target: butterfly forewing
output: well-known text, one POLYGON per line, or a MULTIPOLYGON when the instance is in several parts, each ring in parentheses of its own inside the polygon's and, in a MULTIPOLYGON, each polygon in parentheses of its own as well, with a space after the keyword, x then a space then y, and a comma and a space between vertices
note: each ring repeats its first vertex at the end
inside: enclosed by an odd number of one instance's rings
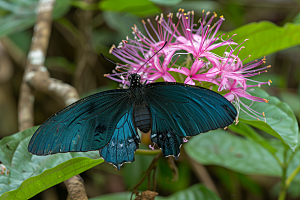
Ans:
POLYGON ((57 113, 44 122, 34 134, 29 144, 28 149, 31 153, 38 155, 45 155, 63 152, 97 150, 104 147, 109 141, 118 122, 133 104, 130 100, 128 93, 128 90, 111 90, 104 92, 95 94, 82 99, 67 107, 57 113))
POLYGON ((178 148, 182 143, 184 137, 197 135, 197 134, 220 128, 223 128, 232 124, 237 114, 236 110, 230 102, 222 96, 210 90, 200 87, 176 83, 167 83, 155 83, 144 86, 146 103, 149 107, 153 120, 151 135, 152 141, 156 143, 161 148, 164 153, 164 156, 172 155, 177 156, 176 154, 179 150, 174 150, 174 145, 178 148), (166 138, 174 143, 173 146, 167 145, 164 138, 166 138), (158 121, 163 120, 162 123, 158 121), (174 134, 175 136, 169 137, 174 134))

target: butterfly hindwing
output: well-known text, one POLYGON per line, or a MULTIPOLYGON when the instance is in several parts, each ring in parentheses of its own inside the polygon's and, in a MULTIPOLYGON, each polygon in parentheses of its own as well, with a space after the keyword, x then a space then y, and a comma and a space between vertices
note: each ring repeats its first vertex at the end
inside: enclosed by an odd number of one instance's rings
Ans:
POLYGON ((165 119, 162 114, 152 107, 151 109, 152 119, 152 124, 151 137, 151 141, 158 145, 162 150, 164 156, 166 156, 173 155, 177 159, 180 153, 180 146, 181 146, 183 142, 183 138, 179 137, 174 131, 172 128, 172 124, 169 123, 169 120, 165 119))
POLYGON ((177 136, 172 136, 172 141, 175 141, 175 146, 179 148, 182 142, 182 138, 189 136, 193 136, 201 133, 220 128, 223 128, 232 124, 237 114, 236 110, 230 102, 222 96, 210 90, 201 87, 193 86, 177 83, 154 83, 145 86, 145 98, 151 112, 153 120, 152 132, 151 133, 152 141, 156 143, 164 152, 170 151, 170 155, 174 155, 174 152, 180 152, 171 149, 173 146, 166 145, 162 142, 158 142, 158 136, 162 135, 161 137, 174 134, 177 136), (155 118, 164 119, 163 123, 158 120, 154 123, 155 118), (170 128, 166 133, 166 127, 170 128), (163 148, 169 148, 167 150, 163 148))
POLYGON ((133 104, 128 97, 128 90, 112 90, 95 94, 82 99, 74 103, 55 114, 43 123, 35 133, 31 139, 28 148, 29 152, 38 155, 45 155, 66 152, 73 152, 95 150, 102 148, 109 142, 119 121, 126 114, 133 104))
POLYGON ((134 153, 139 146, 140 140, 140 139, 134 126, 133 121, 133 105, 128 112, 123 115, 123 116, 118 123, 115 129, 112 137, 110 140, 109 144, 107 145, 103 148, 99 150, 100 154, 101 157, 107 162, 114 164, 117 168, 118 169, 120 169, 121 165, 126 162, 133 162, 134 160, 134 153))

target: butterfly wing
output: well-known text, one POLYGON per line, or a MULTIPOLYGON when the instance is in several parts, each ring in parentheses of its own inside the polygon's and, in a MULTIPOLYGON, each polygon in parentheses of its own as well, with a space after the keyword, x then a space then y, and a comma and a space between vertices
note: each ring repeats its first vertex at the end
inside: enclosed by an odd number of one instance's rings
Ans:
POLYGON ((157 144, 161 148, 165 156, 172 155, 176 157, 179 155, 180 149, 179 151, 180 146, 183 142, 183 138, 216 129, 223 128, 232 124, 237 114, 237 112, 233 105, 225 98, 219 94, 207 89, 200 87, 176 83, 167 83, 155 83, 146 85, 144 89, 146 102, 149 107, 152 117, 152 123, 151 140, 157 144))
MULTIPOLYGON (((128 94, 129 90, 111 90, 92 95, 82 99, 67 107, 57 113, 44 122, 34 134, 29 143, 28 150, 33 154, 40 155, 44 155, 67 152, 74 152, 94 150, 100 149, 107 145, 115 132, 116 126, 129 117, 128 110, 131 110, 133 103, 128 94)), ((131 130, 132 137, 136 137, 136 132, 131 130)), ((130 120, 126 120, 126 124, 128 124, 130 120)), ((129 137, 129 133, 123 137, 129 137)), ((131 148, 136 148, 132 146, 131 148)))
POLYGON ((163 154, 165 157, 171 155, 172 155, 177 159, 180 153, 180 146, 181 146, 183 142, 183 138, 179 136, 175 132, 173 126, 173 124, 169 123, 168 119, 164 118, 164 114, 163 114, 159 111, 160 107, 156 107, 156 101, 153 105, 152 103, 150 107, 152 118, 151 140, 151 141, 159 146, 162 150, 163 154))
POLYGON ((137 133, 136 129, 133 124, 133 105, 129 110, 121 119, 118 123, 115 129, 112 137, 110 140, 109 144, 103 148, 99 150, 100 154, 101 157, 107 162, 114 164, 117 169, 120 169, 123 163, 128 162, 133 162, 134 160, 134 154, 135 150, 139 148, 140 139, 137 133))

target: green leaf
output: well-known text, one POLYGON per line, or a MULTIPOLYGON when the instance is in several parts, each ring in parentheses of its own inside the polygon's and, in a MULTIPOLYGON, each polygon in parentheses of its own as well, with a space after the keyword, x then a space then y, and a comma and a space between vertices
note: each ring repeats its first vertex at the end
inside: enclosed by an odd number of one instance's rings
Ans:
MULTIPOLYGON (((282 102, 277 98, 268 94, 268 93, 263 90, 259 88, 255 88, 253 91, 248 91, 251 95, 263 98, 269 100, 269 103, 255 102, 251 105, 251 108, 256 111, 261 113, 263 112, 265 113, 266 123, 262 121, 258 121, 243 112, 240 112, 239 119, 243 122, 262 130, 280 139, 290 147, 294 151, 298 143, 298 124, 295 116, 290 107, 286 103, 282 102)), ((242 100, 245 104, 250 105, 248 104, 252 103, 246 100, 242 100)))
POLYGON ((109 11, 128 12, 138 16, 144 16, 157 14, 161 12, 161 10, 150 1, 148 0, 133 0, 129 1, 117 0, 107 0, 103 1, 100 1, 99 6, 101 10, 109 11))
MULTIPOLYGON (((288 23, 281 27, 274 24, 268 21, 263 21, 256 23, 258 22, 247 24, 225 34, 231 36, 234 34, 238 34, 233 37, 235 43, 241 43, 246 39, 250 39, 243 44, 246 48, 239 53, 239 58, 243 59, 251 55, 251 58, 247 59, 246 62, 257 59, 262 57, 282 50, 300 44, 300 25, 296 24, 288 23)), ((223 55, 225 48, 219 48, 215 52, 219 55, 223 55)), ((223 36, 224 38, 228 36, 223 36)))
POLYGON ((264 148, 253 140, 249 140, 229 134, 227 131, 221 130, 214 131, 207 133, 196 136, 190 139, 188 143, 184 145, 186 152, 191 158, 200 163, 207 165, 216 165, 223 166, 227 168, 241 173, 248 174, 253 174, 275 176, 280 176, 281 172, 280 166, 271 153, 264 148))
MULTIPOLYGON (((0 38, 4 36, 9 35, 12 33, 16 33, 24 30, 34 25, 34 24, 36 20, 36 8, 38 4, 38 0, 27 1, 25 4, 23 0, 14 0, 16 1, 4 2, 0 2, 0 9, 2 9, 8 11, 5 15, 1 16, 0 21, 0 38)), ((56 19, 62 16, 69 10, 70 6, 70 0, 59 0, 61 1, 56 1, 55 6, 53 12, 53 19, 56 19)))
MULTIPOLYGON (((154 199, 156 200, 180 200, 184 199, 193 200, 219 200, 220 198, 215 194, 211 191, 201 184, 195 184, 187 189, 174 193, 174 194, 167 197, 164 197, 158 196, 154 199)), ((122 192, 124 193, 112 194, 105 195, 98 197, 92 198, 89 200, 116 200, 114 199, 122 200, 126 200, 130 199, 131 193, 132 192, 122 192)))
POLYGON ((45 190, 72 177, 85 171, 103 162, 103 160, 99 159, 96 160, 88 158, 80 157, 76 157, 78 158, 73 158, 53 168, 46 170, 41 174, 37 176, 32 177, 24 181, 18 189, 4 193, 1 198, 6 200, 11 199, 13 200, 18 199, 28 199, 45 190))
MULTIPOLYGON (((264 175, 281 177, 282 172, 281 167, 270 152, 254 141, 250 140, 230 134, 228 131, 221 130, 217 130, 204 134, 198 135, 190 139, 188 143, 184 145, 185 151, 191 158, 200 163, 206 165, 215 165, 222 166, 240 173, 254 175, 264 175)), ((290 160, 293 155, 293 157, 287 168, 287 178, 300 163, 300 150, 293 154, 290 149, 287 153, 287 160, 290 160)), ((275 154, 281 163, 283 162, 283 156, 285 148, 280 140, 274 139, 267 142, 278 150, 275 154)), ((295 180, 300 181, 300 172, 295 176, 295 180)))
POLYGON ((0 195, 2 195, 0 199, 28 199, 42 191, 52 186, 70 178, 73 176, 78 174, 103 162, 103 159, 91 159, 100 157, 97 151, 74 153, 65 153, 46 156, 36 156, 29 153, 27 149, 29 141, 31 137, 37 128, 38 127, 34 127, 21 132, 20 132, 8 137, 3 138, 0 142, 0 159, 2 163, 9 171, 9 173, 0 175, 0 195))
POLYGON ((233 130, 235 132, 252 139, 253 140, 258 143, 266 149, 273 154, 277 151, 276 148, 275 148, 269 144, 267 140, 265 139, 260 135, 252 128, 246 124, 242 122, 240 122, 236 125, 233 125, 229 126, 229 129, 233 130))
POLYGON ((152 2, 156 4, 168 6, 173 6, 181 2, 183 0, 149 0, 152 2))

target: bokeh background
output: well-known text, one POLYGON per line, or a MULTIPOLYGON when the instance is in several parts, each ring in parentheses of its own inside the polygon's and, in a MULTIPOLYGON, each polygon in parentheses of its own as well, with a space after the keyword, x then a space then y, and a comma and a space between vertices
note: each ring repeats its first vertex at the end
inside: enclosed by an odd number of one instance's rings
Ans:
MULTIPOLYGON (((82 96, 105 90, 118 88, 118 84, 102 76, 111 72, 115 66, 102 58, 100 52, 113 61, 119 61, 107 52, 113 44, 118 45, 121 40, 127 36, 132 37, 132 27, 135 23, 142 30, 142 19, 150 19, 154 21, 157 14, 171 12, 176 13, 179 8, 195 11, 195 19, 200 19, 203 10, 214 12, 225 17, 221 30, 227 32, 249 23, 267 20, 279 26, 283 26, 289 22, 296 24, 300 22, 300 0, 222 0, 200 1, 172 0, 138 0, 92 1, 58 0, 53 13, 53 21, 51 35, 45 63, 52 77, 74 86, 82 96)), ((12 0, 14 1, 0 1, 0 138, 18 132, 17 110, 20 87, 26 63, 26 58, 30 47, 36 15, 35 11, 38 1, 12 0)), ((273 84, 269 87, 263 87, 269 93, 288 103, 299 120, 300 112, 300 45, 267 56, 267 64, 273 65, 267 72, 259 76, 259 80, 272 80, 273 84)), ((280 178, 262 176, 251 176, 238 173, 219 166, 209 165, 205 166, 217 187, 222 199, 277 199, 280 178)), ((113 166, 104 163, 82 174, 88 196, 93 197, 103 194, 126 191, 137 183, 142 173, 149 165, 153 157, 136 156, 136 161, 131 164, 126 164, 121 171, 115 171, 113 166)), ((158 164, 157 191, 161 196, 166 196, 200 182, 183 152, 177 164, 179 174, 178 181, 173 181, 173 176, 165 159, 161 159, 158 164)), ((34 115, 36 125, 40 124, 50 116, 65 106, 59 99, 36 92, 34 115)), ((32 199, 45 199, 66 199, 67 193, 64 184, 60 184, 43 192, 32 199)), ((289 190, 288 199, 300 199, 300 183, 294 183, 289 190)), ((255 47, 259 49, 268 44, 263 42, 255 47)), ((148 187, 146 182, 139 189, 144 190, 148 187)))

